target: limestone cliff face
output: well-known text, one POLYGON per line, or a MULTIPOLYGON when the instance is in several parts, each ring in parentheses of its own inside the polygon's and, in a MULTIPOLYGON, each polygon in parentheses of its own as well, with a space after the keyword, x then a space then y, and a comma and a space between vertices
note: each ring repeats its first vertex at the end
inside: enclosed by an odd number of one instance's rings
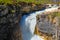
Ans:
POLYGON ((0 40, 22 40, 20 27, 19 24, 19 20, 20 22, 21 15, 16 15, 19 13, 15 14, 17 13, 15 11, 13 12, 10 10, 15 10, 14 7, 12 6, 8 6, 10 7, 6 6, 6 8, 4 5, 0 5, 0 40), (2 7, 1 8, 1 6, 2 6, 2 7), (12 7, 12 8, 11 9, 11 7, 12 7))
MULTIPOLYGON (((55 15, 53 12, 52 14, 48 14, 48 15, 47 14, 44 14, 44 16, 41 15, 37 15, 36 19, 37 18, 36 20, 37 20, 37 23, 35 28, 35 31, 34 34, 36 34, 36 35, 40 35, 40 36, 44 37, 45 40, 54 40, 54 37, 56 37, 55 35, 56 35, 56 27, 57 27, 57 30, 58 30, 58 39, 59 39, 59 30, 60 30, 60 26, 58 26, 58 27, 56 26, 57 25, 59 24, 59 21, 58 20, 60 20, 59 18, 60 18, 59 16, 55 15), (53 18, 53 16, 55 17, 53 18), (53 15, 52 14, 53 14, 53 15), (50 26, 50 27, 49 27, 50 26), (53 36, 54 36, 54 37, 53 36)), ((57 14, 57 13, 56 13, 57 14)), ((56 39, 56 38, 55 39, 56 39)))

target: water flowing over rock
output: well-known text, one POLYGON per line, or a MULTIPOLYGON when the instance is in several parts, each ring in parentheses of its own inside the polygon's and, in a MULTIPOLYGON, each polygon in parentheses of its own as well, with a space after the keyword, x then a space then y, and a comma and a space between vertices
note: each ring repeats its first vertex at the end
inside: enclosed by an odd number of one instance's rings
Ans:
MULTIPOLYGON (((36 16, 40 14, 40 15, 44 13, 45 12, 47 12, 45 11, 48 10, 47 11, 53 10, 55 9, 52 8, 51 8, 44 10, 40 11, 37 11, 28 15, 24 15, 22 18, 20 23, 21 25, 22 34, 23 40, 33 40, 37 40, 37 39, 40 40, 40 37, 39 39, 38 34, 36 37, 34 33, 34 32, 36 24, 36 16), (36 39, 34 39, 36 38, 34 37, 38 38, 36 39)), ((47 24, 50 24, 48 22, 47 22, 47 24)), ((43 40, 42 38, 41 40, 43 40)), ((56 6, 56 8, 57 8, 57 7, 56 6)), ((46 22, 45 21, 45 23, 46 23, 46 22)), ((51 29, 50 28, 50 30, 51 30, 51 29)), ((47 25, 47 26, 48 26, 48 25, 47 25)))

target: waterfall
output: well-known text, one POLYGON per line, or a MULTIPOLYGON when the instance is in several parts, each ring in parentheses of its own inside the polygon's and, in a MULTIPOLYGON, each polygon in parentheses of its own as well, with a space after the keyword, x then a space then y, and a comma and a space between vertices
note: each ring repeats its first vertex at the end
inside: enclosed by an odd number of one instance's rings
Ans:
POLYGON ((20 24, 21 22, 21 28, 23 36, 22 34, 23 37, 23 40, 32 40, 30 39, 34 36, 34 32, 36 23, 36 15, 43 13, 45 11, 38 11, 33 13, 32 13, 29 15, 24 15, 22 18, 20 24))
MULTIPOLYGON (((42 14, 42 13, 46 12, 46 10, 42 10, 43 11, 38 11, 31 13, 28 15, 24 15, 21 20, 20 23, 21 28, 22 32, 22 34, 23 40, 44 40, 42 38, 37 35, 34 34, 35 27, 36 23, 36 17, 38 14, 42 14)), ((49 10, 47 10, 48 12, 50 10, 51 12, 50 8, 49 10)), ((52 9, 52 8, 51 7, 51 9, 52 9)), ((55 10, 55 9, 54 8, 54 10, 55 10)))

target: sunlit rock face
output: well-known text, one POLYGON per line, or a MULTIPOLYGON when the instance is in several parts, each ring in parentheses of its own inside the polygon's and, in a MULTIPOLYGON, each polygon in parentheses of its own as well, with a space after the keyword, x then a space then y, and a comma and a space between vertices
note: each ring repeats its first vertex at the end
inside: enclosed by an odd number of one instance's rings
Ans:
POLYGON ((51 7, 53 8, 49 8, 45 10, 45 13, 48 13, 51 12, 49 13, 56 12, 58 11, 58 7, 51 7))

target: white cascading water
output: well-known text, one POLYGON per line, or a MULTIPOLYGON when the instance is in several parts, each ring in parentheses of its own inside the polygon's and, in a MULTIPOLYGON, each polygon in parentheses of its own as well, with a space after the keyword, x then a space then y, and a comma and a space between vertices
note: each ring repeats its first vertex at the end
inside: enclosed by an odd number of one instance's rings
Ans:
POLYGON ((24 15, 21 20, 20 25, 22 33, 23 40, 45 40, 43 38, 35 34, 34 33, 36 22, 36 16, 39 14, 41 14, 45 12, 50 10, 50 11, 54 9, 55 10, 54 8, 56 7, 52 8, 51 8, 40 11, 35 12, 28 15, 24 15))

